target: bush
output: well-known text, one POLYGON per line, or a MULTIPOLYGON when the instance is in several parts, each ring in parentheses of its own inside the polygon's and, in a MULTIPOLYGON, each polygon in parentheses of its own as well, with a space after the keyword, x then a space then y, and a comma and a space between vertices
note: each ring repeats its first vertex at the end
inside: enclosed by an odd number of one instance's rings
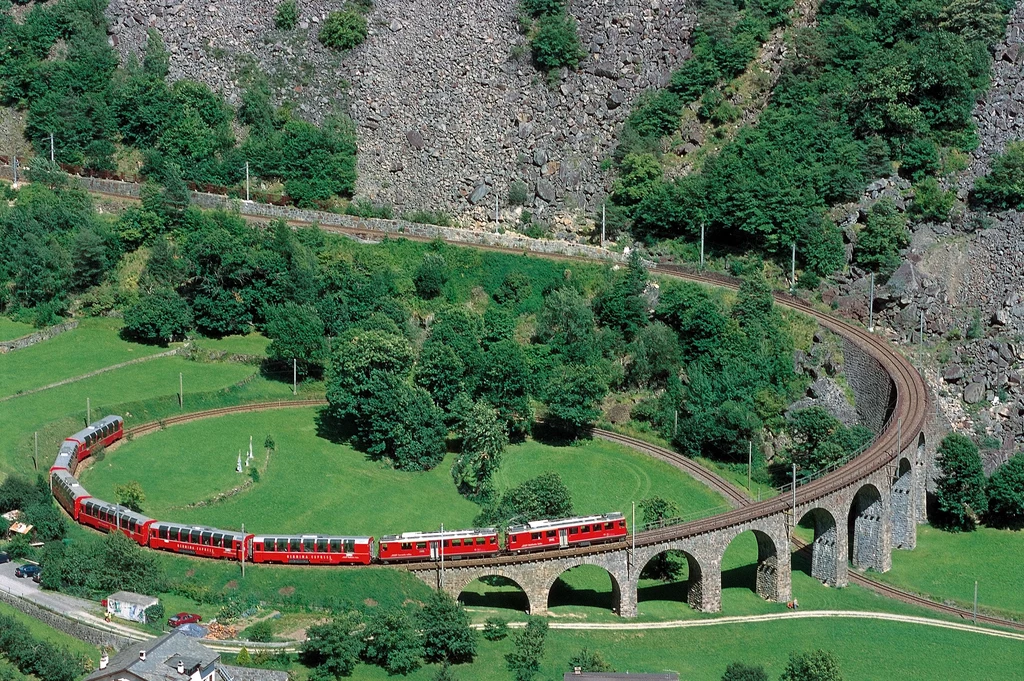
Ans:
POLYGON ((927 177, 914 186, 914 199, 907 212, 917 221, 946 222, 956 198, 954 191, 943 190, 934 177, 927 177))
POLYGON ((424 257, 413 278, 416 294, 425 299, 431 299, 439 295, 448 279, 448 272, 447 263, 442 255, 434 253, 428 253, 424 257))
POLYGON ((986 482, 977 446, 964 435, 953 433, 944 438, 938 448, 937 464, 942 473, 936 482, 936 499, 938 511, 941 515, 939 524, 951 531, 974 531, 980 515, 987 511, 988 502, 985 492, 986 482))
POLYGON ((555 15, 560 14, 566 10, 566 0, 522 0, 521 9, 528 15, 532 17, 539 17, 547 15, 555 15))
POLYGON ((158 603, 146 609, 145 614, 146 622, 160 627, 165 617, 165 609, 162 602, 158 600, 158 603))
POLYGON ((364 41, 368 32, 368 23, 366 17, 354 7, 350 6, 342 10, 330 13, 318 35, 320 42, 330 48, 338 50, 346 50, 354 48, 364 41))
POLYGON ((490 641, 499 641, 504 639, 508 636, 509 630, 507 623, 505 621, 495 617, 491 617, 486 620, 483 627, 482 632, 483 637, 490 641))
POLYGON ((1021 527, 1024 523, 1024 453, 1018 453, 994 472, 988 482, 987 491, 989 501, 988 514, 985 519, 990 525, 1002 527, 1021 527))
POLYGON ((275 18, 275 26, 281 30, 290 30, 294 29, 297 23, 299 14, 296 0, 283 0, 277 7, 275 18))
POLYGON ((567 14, 543 15, 538 19, 530 42, 534 58, 538 65, 545 70, 567 67, 575 69, 586 55, 577 33, 575 21, 567 14))
POLYGON ((273 628, 269 619, 265 619, 250 626, 242 632, 242 637, 247 640, 255 642, 268 642, 272 640, 273 636, 273 628))
POLYGON ((191 329, 193 321, 192 311, 185 300, 173 290, 161 288, 142 298, 134 305, 125 310, 123 334, 128 337, 146 343, 163 344, 182 337, 191 329))
POLYGON ((375 204, 369 201, 363 200, 350 202, 345 210, 346 214, 358 217, 386 219, 392 219, 393 215, 393 211, 391 206, 386 204, 375 204))
POLYGON ((1005 210, 1009 209, 1024 210, 1024 142, 1015 142, 1008 145, 1004 153, 993 160, 991 173, 976 180, 973 196, 976 202, 995 210, 1005 210))
POLYGON ((854 251, 854 258, 858 264, 870 270, 885 273, 891 273, 900 263, 899 250, 907 245, 910 237, 905 218, 891 199, 885 198, 876 202, 868 211, 867 224, 858 236, 854 251))
POLYGON ((516 180, 510 185, 508 193, 508 204, 515 206, 520 206, 525 205, 529 197, 528 194, 528 187, 524 181, 516 180))

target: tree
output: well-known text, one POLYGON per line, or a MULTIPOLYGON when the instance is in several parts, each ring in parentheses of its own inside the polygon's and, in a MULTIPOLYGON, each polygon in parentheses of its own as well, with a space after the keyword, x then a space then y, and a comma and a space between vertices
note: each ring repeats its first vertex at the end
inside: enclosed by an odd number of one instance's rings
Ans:
POLYGON ((174 291, 166 288, 157 288, 150 294, 140 298, 139 302, 126 309, 124 313, 124 335, 142 342, 165 344, 178 338, 182 338, 191 329, 193 321, 192 313, 186 301, 174 291))
POLYGON ((509 442, 505 423, 499 419, 498 411, 485 402, 479 401, 472 406, 461 422, 462 451, 451 471, 460 490, 472 495, 480 494, 487 484, 492 473, 499 468, 502 456, 509 442))
POLYGON ((504 640, 508 635, 509 629, 505 621, 496 617, 489 617, 485 622, 482 631, 484 638, 490 641, 495 641, 504 640))
POLYGON ((866 225, 858 235, 854 251, 854 258, 858 264, 872 271, 888 274, 899 266, 899 251, 909 244, 910 236, 905 215, 901 213, 891 199, 882 198, 869 208, 866 225))
POLYGON ((533 417, 533 410, 530 401, 532 378, 529 365, 523 349, 517 342, 509 340, 495 343, 488 347, 483 359, 483 367, 480 375, 479 394, 497 409, 500 417, 506 424, 511 439, 523 438, 529 430, 533 417))
POLYGON ((1003 154, 993 159, 991 173, 976 180, 973 196, 979 203, 994 210, 1020 209, 1024 208, 1024 142, 1019 141, 1008 144, 1003 154))
POLYGON ((327 378, 327 398, 336 415, 341 418, 357 416, 361 413, 360 406, 363 400, 370 397, 369 384, 376 375, 385 374, 404 379, 412 368, 414 357, 413 352, 406 339, 386 332, 354 329, 347 332, 334 343, 333 360, 327 378))
MULTIPOLYGON (((681 514, 680 509, 676 503, 659 496, 655 496, 641 499, 639 505, 642 515, 643 523, 647 526, 658 524, 668 520, 677 519, 681 514)), ((644 567, 642 573, 645 578, 656 579, 663 581, 674 581, 678 579, 682 566, 676 551, 667 551, 657 555, 644 567)), ((633 528, 634 533, 642 528, 633 528)))
POLYGON ((111 249, 104 238, 92 230, 87 229, 76 233, 72 255, 72 275, 76 288, 85 289, 98 283, 110 266, 111 249))
POLYGON ((445 592, 438 590, 433 592, 420 614, 420 628, 422 632, 424 658, 427 662, 462 663, 472 662, 476 652, 476 635, 469 626, 469 616, 461 605, 445 592))
POLYGON ((541 68, 548 70, 564 67, 575 69, 586 55, 577 33, 575 20, 565 13, 542 15, 537 21, 530 42, 534 58, 541 68))
POLYGON ((250 330, 251 317, 245 304, 237 293, 211 283, 200 286, 190 301, 197 329, 205 335, 212 337, 246 333, 250 330))
POLYGON ((492 295, 495 301, 500 305, 517 305, 528 299, 532 294, 532 288, 529 277, 519 270, 514 270, 506 274, 498 288, 492 295))
POLYGON ((630 362, 627 367, 627 377, 631 384, 644 389, 657 386, 666 386, 669 377, 679 370, 681 358, 679 343, 673 330, 664 323, 656 321, 640 329, 632 343, 627 348, 630 362))
POLYGON ((793 458, 804 470, 819 470, 838 463, 872 440, 874 435, 867 428, 859 425, 848 428, 821 406, 814 406, 792 412, 787 422, 787 429, 794 443, 793 458))
POLYGON ((330 622, 311 626, 307 631, 307 640, 303 643, 301 655, 305 664, 315 667, 320 677, 326 681, 332 677, 350 676, 364 648, 362 633, 362 619, 358 612, 350 612, 334 618, 330 622))
POLYGON ((728 665, 722 677, 722 681, 768 681, 768 676, 764 668, 759 665, 749 665, 739 662, 735 662, 728 665))
POLYGON ((527 522, 535 520, 570 517, 574 514, 571 494, 557 473, 546 473, 522 483, 505 492, 497 502, 485 507, 478 521, 485 524, 504 525, 514 519, 518 522, 527 522))
POLYGON ((347 50, 355 47, 365 40, 368 30, 367 18, 354 7, 349 7, 344 10, 330 13, 324 23, 318 35, 320 42, 330 48, 338 50, 347 50))
POLYGON ((544 645, 548 627, 547 622, 539 618, 529 618, 526 627, 516 632, 512 636, 514 649, 505 655, 506 665, 516 681, 531 681, 540 672, 540 662, 544 653, 544 645))
POLYGON ((314 307, 289 303, 271 310, 268 315, 266 334, 273 340, 268 349, 268 356, 274 360, 290 363, 295 359, 297 371, 303 376, 320 372, 326 359, 325 333, 324 324, 314 307))
POLYGON ((139 546, 136 542, 120 532, 113 532, 103 540, 100 567, 94 585, 100 589, 109 592, 124 590, 140 593, 151 593, 162 590, 164 579, 163 574, 153 555, 139 546))
POLYGON ((372 458, 389 458, 395 467, 404 470, 428 470, 440 463, 446 452, 446 430, 441 412, 435 405, 426 391, 388 374, 373 377, 368 387, 368 396, 361 405, 357 426, 360 443, 372 458))
POLYGON ((572 361, 585 362, 593 358, 594 342, 594 315, 588 300, 575 288, 568 286, 563 286, 549 293, 545 299, 543 307, 538 316, 536 333, 539 339, 556 347, 572 361))
POLYGON ((431 299, 440 294, 449 277, 447 263, 442 255, 438 253, 427 253, 415 273, 413 279, 417 294, 423 299, 431 299))
POLYGON ((993 473, 987 484, 988 504, 988 513, 985 520, 991 525, 1016 528, 1024 525, 1024 453, 1017 453, 993 473))
POLYGON ((938 448, 937 464, 942 473, 936 482, 936 503, 941 516, 940 522, 950 531, 973 531, 976 527, 980 516, 986 512, 988 503, 985 493, 986 482, 977 446, 967 437, 958 433, 951 433, 944 438, 938 448))
POLYGON ((451 666, 448 662, 444 662, 439 668, 432 681, 457 681, 457 678, 451 670, 451 666))
POLYGON ((440 343, 428 343, 424 348, 417 364, 415 377, 416 383, 430 393, 438 407, 448 413, 456 397, 466 391, 466 365, 450 346, 440 343))
POLYGON ((143 513, 142 505, 145 501, 145 495, 140 483, 137 481, 130 481, 123 485, 116 485, 114 490, 117 501, 121 505, 136 513, 143 513))
POLYGON ((365 644, 362 658, 369 663, 375 664, 385 669, 389 675, 400 674, 407 674, 417 669, 420 665, 419 659, 422 653, 422 647, 419 637, 406 613, 398 608, 381 608, 373 613, 367 623, 363 633, 365 644))
POLYGON ((788 663, 779 681, 844 681, 837 661, 832 653, 824 650, 817 650, 812 652, 800 653, 791 653, 788 663))
POLYGON ((607 394, 608 384, 600 365, 563 364, 553 372, 546 391, 546 402, 548 409, 548 419, 557 427, 575 436, 581 435, 601 414, 598 404, 607 394))
POLYGON ((584 647, 571 657, 568 662, 569 669, 574 671, 577 667, 584 672, 614 672, 613 667, 605 660, 599 651, 589 649, 584 647))
POLYGON ((147 43, 145 48, 142 66, 142 70, 145 75, 156 80, 164 80, 169 72, 170 54, 165 47, 160 34, 157 30, 152 28, 147 31, 147 43))

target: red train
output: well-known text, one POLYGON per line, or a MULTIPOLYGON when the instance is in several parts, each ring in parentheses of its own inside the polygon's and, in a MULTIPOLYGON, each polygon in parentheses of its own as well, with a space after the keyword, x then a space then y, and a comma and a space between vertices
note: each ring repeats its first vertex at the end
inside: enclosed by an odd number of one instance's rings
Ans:
POLYGON ((487 557, 500 553, 497 530, 493 528, 426 533, 420 532, 410 532, 399 535, 389 535, 380 537, 378 555, 381 562, 402 561, 430 561, 439 560, 443 552, 444 559, 460 559, 468 557, 487 557))
POLYGON ((506 547, 508 551, 516 553, 574 546, 583 546, 620 540, 628 536, 628 532, 623 514, 617 512, 609 514, 553 520, 544 520, 508 527, 506 547))
POLYGON ((109 415, 65 440, 51 469, 51 490, 56 500, 75 521, 103 532, 120 531, 142 546, 195 556, 262 563, 317 565, 367 565, 376 561, 383 563, 450 560, 491 557, 503 552, 516 553, 561 549, 622 540, 629 536, 623 513, 538 521, 507 527, 504 550, 496 527, 442 532, 411 532, 381 537, 374 554, 374 537, 368 536, 296 535, 257 535, 228 530, 159 521, 91 496, 73 475, 74 466, 83 459, 123 437, 123 418, 109 415))

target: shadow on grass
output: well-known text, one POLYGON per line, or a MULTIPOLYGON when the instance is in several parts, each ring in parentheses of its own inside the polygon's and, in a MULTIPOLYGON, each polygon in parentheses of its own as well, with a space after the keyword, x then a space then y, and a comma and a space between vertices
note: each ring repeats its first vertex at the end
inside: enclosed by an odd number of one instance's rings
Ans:
POLYGON ((525 592, 512 580, 498 576, 482 578, 471 583, 467 588, 476 587, 474 591, 464 590, 459 596, 459 601, 466 606, 490 609, 504 609, 521 611, 525 613, 529 611, 529 603, 525 592))
POLYGON ((553 585, 548 598, 548 607, 571 606, 584 606, 612 610, 614 606, 611 585, 608 585, 607 590, 592 588, 574 588, 560 578, 553 585))
POLYGON ((588 433, 578 436, 553 422, 538 422, 534 423, 531 435, 536 442, 549 446, 556 447, 568 447, 573 445, 578 442, 592 439, 588 433))

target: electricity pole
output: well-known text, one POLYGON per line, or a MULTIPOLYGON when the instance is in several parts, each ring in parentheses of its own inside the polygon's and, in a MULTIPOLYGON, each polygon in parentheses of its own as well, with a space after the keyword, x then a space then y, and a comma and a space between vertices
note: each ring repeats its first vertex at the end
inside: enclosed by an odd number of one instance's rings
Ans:
POLYGON ((54 147, 54 135, 52 132, 49 134, 50 150, 50 160, 52 164, 55 158, 54 147))
POLYGON ((499 201, 498 196, 496 191, 495 196, 495 213, 494 211, 495 228, 496 232, 498 231, 499 217, 499 201))
POLYGON ((35 431, 34 436, 34 452, 33 461, 35 470, 38 470, 38 431, 35 431))
POLYGON ((250 180, 249 163, 247 160, 245 165, 246 179, 246 201, 249 202, 250 200, 250 180))
POLYGON ((293 395, 297 395, 297 360, 293 357, 293 395))
POLYGON ((869 312, 869 319, 868 330, 872 333, 874 329, 873 322, 873 311, 874 289, 874 280, 875 276, 873 272, 870 275, 870 279, 869 312))
POLYGON ((606 206, 603 202, 602 207, 601 237, 601 247, 604 248, 605 246, 606 232, 606 206))
POLYGON ((796 245, 795 240, 792 244, 791 267, 791 293, 796 291, 795 290, 796 285, 795 270, 796 245))
POLYGON ((179 371, 179 405, 180 409, 183 409, 183 373, 179 371))
POLYGON ((87 420, 86 425, 88 426, 91 422, 91 405, 90 398, 87 397, 87 420))
POLYGON ((241 557, 241 568, 242 576, 244 579, 245 573, 245 566, 246 550, 245 533, 244 522, 241 525, 242 540, 241 557))
POLYGON ((444 546, 443 542, 444 528, 443 522, 440 527, 439 549, 440 555, 440 585, 443 589, 445 583, 444 560, 444 546))
POLYGON ((973 620, 974 624, 977 624, 978 598, 978 581, 975 581, 974 590, 973 620))
POLYGON ((752 458, 752 440, 748 442, 748 473, 747 488, 749 492, 751 485, 751 480, 752 458))
POLYGON ((13 186, 16 188, 18 184, 18 163, 15 153, 12 157, 13 181, 13 186))
POLYGON ((705 260, 705 226, 703 222, 701 224, 700 249, 700 268, 701 272, 704 268, 705 260))
POLYGON ((797 498, 796 463, 792 463, 792 504, 793 518, 794 530, 797 522, 796 514, 797 498))

